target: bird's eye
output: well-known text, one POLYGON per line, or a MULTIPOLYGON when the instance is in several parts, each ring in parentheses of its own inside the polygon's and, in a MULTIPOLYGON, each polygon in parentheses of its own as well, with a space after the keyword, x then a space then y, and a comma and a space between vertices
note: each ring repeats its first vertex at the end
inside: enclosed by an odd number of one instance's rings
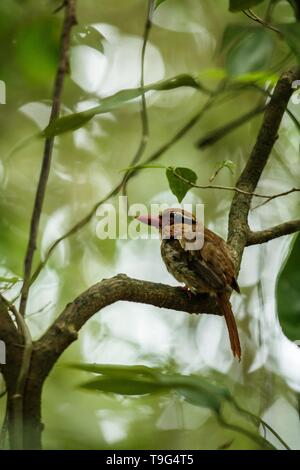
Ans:
POLYGON ((175 224, 179 224, 184 222, 184 218, 183 218, 182 214, 176 213, 174 215, 174 222, 175 224))
POLYGON ((196 222, 193 218, 184 216, 183 221, 184 224, 187 225, 192 225, 196 223, 196 222))

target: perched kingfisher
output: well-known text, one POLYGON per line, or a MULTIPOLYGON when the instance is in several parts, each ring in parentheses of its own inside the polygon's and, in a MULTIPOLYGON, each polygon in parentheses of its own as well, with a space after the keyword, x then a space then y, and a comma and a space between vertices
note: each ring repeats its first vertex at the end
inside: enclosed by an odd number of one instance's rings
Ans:
POLYGON ((158 217, 148 216, 141 216, 136 219, 159 229, 161 240, 161 254, 168 271, 172 274, 177 281, 184 284, 191 294, 208 294, 215 297, 221 313, 225 318, 228 330, 231 347, 234 356, 241 360, 241 350, 237 326, 229 298, 232 289, 240 293, 239 287, 235 277, 235 271, 233 259, 229 248, 224 240, 219 236, 205 227, 190 213, 177 208, 164 210, 158 217))

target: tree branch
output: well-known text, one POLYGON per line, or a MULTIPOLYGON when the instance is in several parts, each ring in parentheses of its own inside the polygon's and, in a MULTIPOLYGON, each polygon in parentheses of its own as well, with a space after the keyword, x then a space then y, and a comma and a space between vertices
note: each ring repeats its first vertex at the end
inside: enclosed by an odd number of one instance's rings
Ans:
POLYGON ((267 105, 259 105, 254 108, 248 112, 229 122, 223 126, 216 129, 210 132, 205 136, 200 138, 195 144, 197 148, 202 149, 215 144, 220 140, 224 138, 228 134, 234 131, 260 114, 265 111, 267 105))
POLYGON ((253 197, 262 198, 266 200, 263 203, 255 207, 256 208, 261 206, 275 199, 289 195, 296 192, 300 192, 300 188, 292 188, 284 192, 279 193, 271 195, 261 194, 259 193, 246 191, 236 187, 220 185, 214 185, 210 184, 206 185, 200 185, 192 183, 191 181, 185 178, 181 175, 174 169, 173 172, 176 177, 180 180, 184 182, 192 188, 199 189, 204 189, 223 190, 235 192, 239 193, 253 197))
POLYGON ((268 203, 274 200, 275 199, 279 198, 292 194, 296 192, 300 192, 300 188, 292 188, 288 190, 277 194, 272 195, 274 196, 267 197, 265 201, 252 208, 252 210, 256 209, 263 206, 268 203))
POLYGON ((272 25, 268 22, 258 16, 253 10, 249 9, 248 10, 243 10, 243 12, 247 17, 256 22, 260 24, 264 27, 269 29, 277 33, 281 36, 281 31, 277 28, 272 25))
POLYGON ((300 219, 294 220, 263 230, 254 232, 249 231, 246 246, 250 246, 252 245, 265 243, 271 240, 300 231, 300 219))
MULTIPOLYGON (((29 238, 24 263, 24 275, 20 306, 20 314, 25 316, 26 307, 30 285, 30 280, 32 268, 34 253, 36 249, 36 245, 40 220, 51 163, 54 143, 54 138, 47 138, 45 142, 42 165, 31 218, 29 238)), ((72 27, 76 24, 75 5, 76 0, 67 0, 64 2, 65 14, 61 37, 60 52, 59 62, 54 85, 51 114, 49 124, 59 116, 61 104, 61 99, 65 76, 68 71, 69 64, 68 61, 68 54, 70 42, 70 38, 72 27)))
POLYGON ((181 288, 169 286, 157 283, 129 278, 126 275, 120 274, 110 279, 105 279, 93 286, 77 297, 74 301, 67 305, 65 309, 40 340, 35 343, 35 356, 43 355, 40 361, 42 376, 46 377, 57 360, 62 353, 71 343, 77 339, 77 335, 82 327, 95 313, 108 306, 119 301, 127 301, 152 305, 157 307, 198 314, 203 313, 215 314, 220 315, 218 307, 214 299, 205 295, 193 296, 191 299, 181 288))
POLYGON ((0 340, 5 343, 6 353, 6 363, 0 366, 0 371, 3 375, 5 381, 7 393, 7 402, 6 406, 7 410, 5 418, 2 427, 1 434, 2 442, 5 435, 7 425, 11 431, 10 438, 12 445, 20 432, 14 428, 12 399, 15 393, 16 388, 16 384, 18 381, 23 355, 23 347, 24 341, 21 334, 9 313, 9 308, 7 303, 0 295, 0 340))
MULTIPOLYGON (((134 166, 140 161, 144 154, 146 150, 149 139, 149 123, 147 105, 145 90, 145 59, 147 46, 152 26, 152 19, 155 6, 154 0, 148 0, 147 13, 144 30, 143 38, 143 42, 141 54, 140 75, 140 86, 142 90, 140 115, 141 117, 142 133, 140 143, 136 152, 131 162, 130 166, 134 166)), ((129 175, 131 171, 127 171, 124 177, 124 180, 122 186, 122 191, 123 195, 126 195, 127 185, 129 175)))
MULTIPOLYGON (((236 186, 238 188, 249 193, 254 193, 260 178, 267 163, 273 147, 278 137, 278 133, 283 116, 287 108, 289 100, 293 92, 292 84, 299 76, 299 72, 295 70, 284 73, 278 81, 269 104, 265 112, 263 122, 254 147, 245 167, 241 174, 236 186)), ((252 198, 252 194, 245 194, 238 192, 234 195, 229 216, 228 243, 231 248, 234 255, 237 269, 238 271, 244 249, 247 243, 249 231, 248 220, 248 216, 252 198)))
POLYGON ((33 345, 30 331, 23 316, 18 312, 14 305, 7 301, 0 293, 0 300, 4 303, 14 316, 20 333, 22 336, 24 342, 24 346, 22 355, 22 359, 16 382, 14 393, 9 395, 7 402, 7 410, 6 414, 11 421, 13 429, 12 430, 12 437, 11 441, 12 445, 12 449, 19 450, 23 449, 23 401, 25 385, 30 366, 33 345), (10 418, 8 411, 11 404, 12 415, 10 418))

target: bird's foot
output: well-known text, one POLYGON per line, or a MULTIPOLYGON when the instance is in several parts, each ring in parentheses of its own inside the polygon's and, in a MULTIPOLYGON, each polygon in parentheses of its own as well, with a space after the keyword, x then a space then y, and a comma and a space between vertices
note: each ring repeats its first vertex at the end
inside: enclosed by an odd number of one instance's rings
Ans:
POLYGON ((190 301, 191 299, 192 301, 193 293, 187 286, 179 286, 178 288, 182 291, 188 295, 190 301))

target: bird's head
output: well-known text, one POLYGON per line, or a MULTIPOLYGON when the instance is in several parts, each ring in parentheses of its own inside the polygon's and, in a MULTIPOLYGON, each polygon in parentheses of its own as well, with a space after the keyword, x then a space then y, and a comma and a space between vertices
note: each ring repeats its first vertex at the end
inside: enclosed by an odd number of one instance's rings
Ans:
POLYGON ((193 214, 187 211, 185 211, 179 208, 173 208, 165 210, 157 216, 145 215, 147 216, 142 215, 137 218, 140 222, 158 228, 160 232, 163 239, 176 238, 182 238, 186 232, 187 233, 195 232, 196 228, 199 228, 199 224, 193 214))

